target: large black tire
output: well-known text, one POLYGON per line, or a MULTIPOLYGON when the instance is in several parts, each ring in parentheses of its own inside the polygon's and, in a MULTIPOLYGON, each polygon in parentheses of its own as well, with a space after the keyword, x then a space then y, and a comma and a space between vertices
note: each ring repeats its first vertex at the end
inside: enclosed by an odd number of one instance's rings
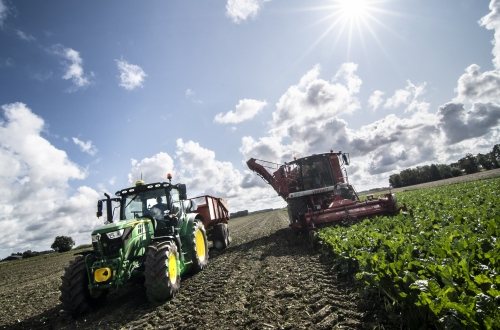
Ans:
POLYGON ((144 277, 145 275, 145 284, 147 296, 150 302, 155 303, 161 303, 171 298, 176 294, 180 287, 180 279, 179 256, 175 243, 171 241, 161 242, 149 246, 146 255, 144 277))
POLYGON ((215 225, 213 229, 213 244, 216 249, 221 250, 227 248, 230 242, 229 232, 227 224, 223 223, 218 223, 220 224, 215 225))
POLYGON ((204 225, 201 221, 194 221, 192 229, 190 235, 190 252, 192 263, 192 273, 198 272, 205 268, 208 263, 209 256, 208 251, 208 241, 207 236, 204 225))
POLYGON ((88 277, 84 256, 77 256, 65 269, 65 274, 61 277, 62 281, 60 288, 61 293, 60 300, 62 303, 63 309, 70 313, 75 317, 86 313, 103 302, 107 294, 107 290, 96 292, 90 292, 88 286, 88 277))

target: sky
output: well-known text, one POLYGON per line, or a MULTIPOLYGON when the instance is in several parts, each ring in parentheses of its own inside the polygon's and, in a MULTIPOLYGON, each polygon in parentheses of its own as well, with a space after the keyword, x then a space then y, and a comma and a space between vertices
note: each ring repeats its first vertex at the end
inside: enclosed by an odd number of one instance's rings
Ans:
POLYGON ((500 139, 500 0, 301 0, 135 1, 0 0, 0 225, 4 233, 0 239, 0 257, 27 250, 47 250, 57 235, 70 235, 79 244, 90 244, 90 231, 103 222, 95 217, 97 199, 134 183, 141 175, 146 182, 165 181, 167 172, 173 174, 173 182, 186 182, 189 196, 208 194, 227 198, 231 212, 285 206, 274 190, 246 168, 245 161, 251 157, 282 163, 301 156, 339 150, 350 153, 349 179, 358 191, 388 185, 388 176, 405 168, 434 163, 453 163, 468 153, 489 152, 500 139))

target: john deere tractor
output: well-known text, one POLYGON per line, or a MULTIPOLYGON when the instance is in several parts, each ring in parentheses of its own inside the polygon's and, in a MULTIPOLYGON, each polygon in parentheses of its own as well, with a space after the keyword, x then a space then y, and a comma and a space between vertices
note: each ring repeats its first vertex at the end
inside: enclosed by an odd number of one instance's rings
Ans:
POLYGON ((104 299, 109 291, 121 287, 135 276, 144 277, 145 288, 148 299, 154 303, 160 303, 174 296, 179 289, 181 276, 187 272, 196 272, 202 270, 208 263, 208 251, 207 236, 203 222, 203 216, 196 212, 197 208, 194 202, 186 198, 186 186, 182 184, 174 184, 163 182, 148 184, 138 181, 135 186, 118 191, 114 199, 105 193, 106 198, 97 202, 97 217, 103 216, 103 203, 105 207, 107 223, 91 232, 93 250, 79 254, 68 266, 62 279, 60 299, 65 310, 76 316, 85 313, 104 299), (115 211, 119 211, 119 220, 113 221, 115 211))

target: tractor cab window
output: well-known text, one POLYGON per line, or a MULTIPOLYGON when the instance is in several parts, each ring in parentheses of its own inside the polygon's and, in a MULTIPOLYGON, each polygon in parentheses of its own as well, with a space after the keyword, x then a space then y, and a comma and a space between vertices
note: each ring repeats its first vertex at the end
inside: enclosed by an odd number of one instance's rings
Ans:
POLYGON ((150 190, 131 195, 125 196, 122 202, 121 220, 139 218, 147 216, 151 216, 157 219, 163 219, 164 215, 169 213, 171 204, 170 197, 164 189, 150 190))
POLYGON ((179 191, 176 189, 172 189, 170 192, 171 199, 172 203, 172 213, 179 217, 181 213, 181 203, 179 197, 179 191))
POLYGON ((306 190, 315 189, 324 187, 333 186, 334 184, 328 159, 329 158, 323 157, 305 160, 301 165, 301 169, 303 189, 306 190))
POLYGON ((143 203, 139 195, 130 195, 125 198, 123 202, 124 206, 121 219, 123 220, 127 219, 138 218, 143 216, 143 203))

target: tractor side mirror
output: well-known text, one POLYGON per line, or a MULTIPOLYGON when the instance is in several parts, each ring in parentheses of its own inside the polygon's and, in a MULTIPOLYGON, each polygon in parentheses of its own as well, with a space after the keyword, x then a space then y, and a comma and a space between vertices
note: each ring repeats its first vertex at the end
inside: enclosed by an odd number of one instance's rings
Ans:
POLYGON ((97 210, 96 215, 98 218, 102 217, 103 213, 102 214, 103 202, 104 201, 100 200, 97 203, 97 210))
POLYGON ((346 164, 344 165, 349 165, 349 158, 346 154, 342 154, 343 162, 346 164))
POLYGON ((179 193, 179 199, 182 200, 186 200, 187 198, 187 194, 186 185, 184 184, 178 184, 177 186, 179 193))

